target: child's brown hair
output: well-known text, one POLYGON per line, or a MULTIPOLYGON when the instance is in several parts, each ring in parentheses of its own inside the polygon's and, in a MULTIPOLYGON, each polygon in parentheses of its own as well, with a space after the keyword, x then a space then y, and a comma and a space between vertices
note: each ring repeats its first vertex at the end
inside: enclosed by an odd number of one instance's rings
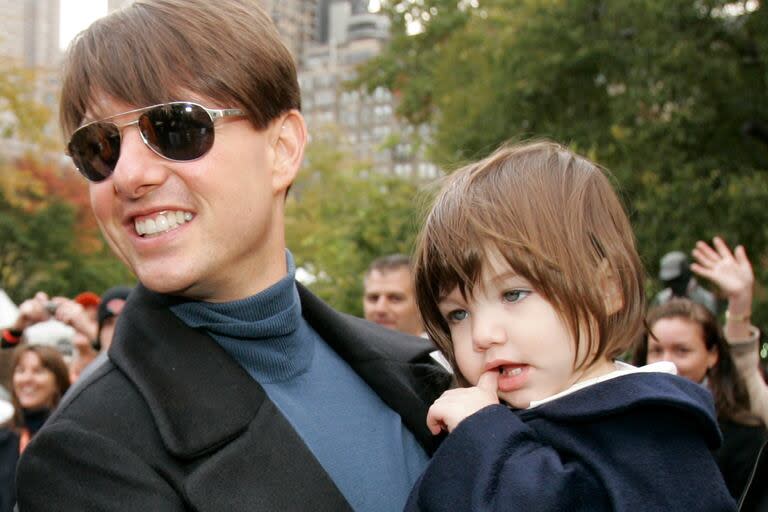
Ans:
POLYGON ((586 359, 574 362, 575 366, 587 366, 601 357, 615 358, 624 353, 642 330, 645 301, 643 285, 644 270, 636 249, 630 223, 605 170, 596 164, 555 143, 543 141, 503 147, 484 159, 461 168, 448 176, 433 205, 419 238, 415 256, 414 271, 417 299, 427 333, 444 352, 453 366, 460 384, 468 384, 457 366, 448 324, 438 309, 438 303, 457 286, 464 296, 470 296, 490 253, 497 250, 513 270, 526 279, 561 315, 577 343, 586 340, 586 359))

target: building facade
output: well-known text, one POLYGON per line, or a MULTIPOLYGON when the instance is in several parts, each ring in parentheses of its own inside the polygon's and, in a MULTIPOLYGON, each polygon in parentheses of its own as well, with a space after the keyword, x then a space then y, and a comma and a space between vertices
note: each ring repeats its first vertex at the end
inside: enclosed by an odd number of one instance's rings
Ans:
MULTIPOLYGON (((369 162, 374 171, 408 177, 430 179, 439 174, 438 168, 424 159, 421 147, 413 141, 428 141, 429 133, 426 128, 417 129, 398 121, 395 116, 396 100, 388 90, 380 88, 369 94, 356 90, 350 90, 344 85, 355 77, 356 67, 381 52, 389 37, 388 17, 368 11, 368 0, 260 0, 273 19, 286 44, 296 59, 303 99, 303 111, 313 138, 335 144, 358 160, 369 162)), ((0 56, 6 63, 36 70, 37 78, 34 97, 51 111, 51 122, 44 130, 51 139, 58 138, 57 115, 61 52, 59 48, 60 0, 0 0, 0 50, 0 56)), ((130 5, 134 0, 107 0, 108 13, 130 5)), ((14 154, 29 148, 16 141, 6 139, 2 144, 14 154)), ((14 121, 0 112, 0 126, 14 121)))
POLYGON ((428 142, 429 130, 425 127, 417 128, 399 121, 395 115, 396 99, 388 89, 378 88, 370 94, 359 90, 351 90, 346 84, 356 77, 356 67, 381 53, 389 38, 389 20, 385 15, 368 12, 366 3, 359 0, 321 0, 319 6, 317 38, 303 53, 299 74, 304 114, 313 140, 336 145, 360 161, 370 162, 371 168, 379 173, 394 174, 402 177, 430 180, 441 174, 438 168, 424 158, 423 145, 415 141, 428 142))
MULTIPOLYGON (((57 95, 59 88, 59 67, 61 53, 59 49, 59 0, 0 0, 0 62, 7 73, 6 77, 13 76, 13 69, 22 69, 33 77, 33 84, 31 88, 24 88, 22 92, 30 99, 45 106, 52 113, 51 120, 43 129, 43 135, 55 139, 57 132, 54 115, 57 110, 57 95)), ((28 151, 37 149, 34 144, 11 137, 3 140, 2 154, 16 156, 28 151)), ((13 114, 4 110, 0 115, 0 127, 3 132, 14 132, 17 121, 13 114)))

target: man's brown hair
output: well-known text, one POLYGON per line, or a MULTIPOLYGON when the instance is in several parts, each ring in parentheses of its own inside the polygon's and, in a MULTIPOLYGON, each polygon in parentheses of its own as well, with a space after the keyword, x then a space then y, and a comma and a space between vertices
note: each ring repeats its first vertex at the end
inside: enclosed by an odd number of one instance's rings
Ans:
POLYGON ((405 269, 410 273, 412 267, 410 257, 404 254, 397 253, 379 257, 372 261, 365 272, 366 279, 373 271, 378 271, 384 273, 396 270, 405 269))
POLYGON ((60 123, 66 139, 81 125, 87 112, 95 107, 96 96, 102 94, 138 108, 176 100, 187 100, 189 92, 219 102, 218 108, 242 108, 256 129, 265 129, 271 121, 287 111, 300 108, 300 94, 293 57, 282 42, 271 18, 255 0, 138 0, 129 6, 98 20, 74 39, 69 48, 65 62, 60 107, 60 123))
POLYGON ((438 303, 457 286, 465 297, 470 297, 490 254, 497 251, 515 272, 527 280, 560 314, 578 344, 584 340, 586 358, 574 365, 587 366, 601 357, 615 358, 626 351, 643 327, 644 303, 644 274, 629 221, 604 169, 558 144, 543 141, 502 147, 487 158, 461 168, 448 176, 434 203, 419 238, 414 264, 414 272, 417 301, 429 335, 448 357, 461 384, 468 384, 457 366, 448 324, 438 309, 438 303), (606 297, 606 289, 615 292, 616 297, 606 297), (619 305, 614 311, 609 305, 610 301, 619 305))

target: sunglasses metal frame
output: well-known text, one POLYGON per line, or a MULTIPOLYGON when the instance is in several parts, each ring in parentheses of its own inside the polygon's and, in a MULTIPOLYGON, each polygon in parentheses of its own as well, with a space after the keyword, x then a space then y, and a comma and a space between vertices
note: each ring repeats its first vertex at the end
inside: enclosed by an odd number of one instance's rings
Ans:
MULTIPOLYGON (((207 113, 211 120, 212 126, 214 126, 218 120, 227 117, 243 116, 247 115, 243 110, 231 108, 223 109, 212 109, 191 101, 175 101, 165 103, 157 104, 116 114, 102 119, 92 121, 79 127, 73 132, 67 145, 67 155, 72 156, 69 149, 73 139, 78 132, 92 125, 100 123, 106 123, 115 126, 118 131, 122 145, 122 134, 123 128, 134 125, 138 126, 141 115, 137 116, 135 120, 120 124, 110 120, 132 114, 142 114, 158 107, 165 107, 171 105, 189 105, 203 109, 207 113)), ((147 148, 160 157, 166 160, 176 162, 188 162, 196 160, 203 157, 210 149, 198 157, 192 159, 184 160, 172 159, 162 154, 151 145, 144 133, 139 127, 139 134, 142 141, 147 148)), ((111 173, 102 180, 98 181, 92 180, 78 168, 81 174, 89 181, 97 183, 101 181, 105 181, 112 173, 111 173)))

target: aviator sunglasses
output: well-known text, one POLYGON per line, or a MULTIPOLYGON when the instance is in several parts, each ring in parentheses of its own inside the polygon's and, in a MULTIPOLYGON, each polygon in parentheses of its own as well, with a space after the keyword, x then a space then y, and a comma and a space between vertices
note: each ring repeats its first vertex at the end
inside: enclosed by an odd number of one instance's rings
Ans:
POLYGON ((245 116, 244 112, 238 109, 210 109, 192 102, 171 102, 129 111, 83 125, 73 133, 68 146, 68 152, 80 173, 92 182, 100 182, 112 175, 120 156, 121 136, 121 129, 128 126, 137 125, 144 144, 160 157, 177 162, 185 162, 195 160, 203 156, 212 148, 214 141, 214 123, 223 117, 236 116, 245 116), (111 120, 130 114, 140 114, 136 120, 122 124, 116 123, 111 120))

